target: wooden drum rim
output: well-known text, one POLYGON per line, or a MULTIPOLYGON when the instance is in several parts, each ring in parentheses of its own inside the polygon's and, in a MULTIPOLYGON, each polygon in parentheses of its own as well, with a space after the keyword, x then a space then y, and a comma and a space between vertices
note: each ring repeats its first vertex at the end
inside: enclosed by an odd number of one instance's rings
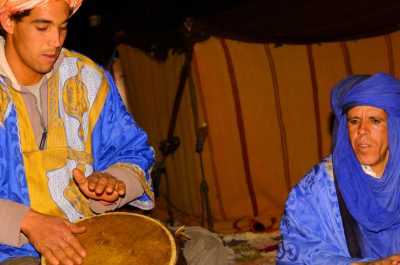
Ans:
MULTIPOLYGON (((177 250, 174 238, 171 232, 159 221, 153 218, 149 217, 145 215, 135 213, 123 212, 109 212, 86 217, 85 217, 73 223, 78 224, 87 220, 96 218, 108 215, 125 215, 134 216, 140 218, 141 218, 155 224, 163 229, 163 230, 168 237, 170 243, 171 251, 171 257, 169 262, 168 265, 175 265, 177 261, 177 250)), ((46 265, 46 261, 43 255, 41 258, 41 265, 46 265)))

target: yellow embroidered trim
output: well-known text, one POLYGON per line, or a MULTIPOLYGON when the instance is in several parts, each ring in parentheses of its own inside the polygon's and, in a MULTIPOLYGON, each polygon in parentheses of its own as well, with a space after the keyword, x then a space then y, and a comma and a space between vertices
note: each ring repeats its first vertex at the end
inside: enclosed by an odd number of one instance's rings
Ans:
MULTIPOLYGON (((69 159, 77 161, 81 163, 93 165, 93 159, 92 155, 87 153, 68 148, 67 151, 67 155, 69 159)), ((84 172, 83 170, 82 172, 84 172)))
POLYGON ((129 172, 135 176, 138 179, 142 186, 145 192, 150 198, 154 203, 155 200, 153 192, 151 192, 150 188, 150 184, 146 181, 145 174, 142 169, 141 170, 138 166, 126 163, 118 163, 114 165, 109 168, 120 168, 125 170, 129 172))
MULTIPOLYGON (((69 116, 76 118, 79 122, 78 135, 83 142, 84 140, 84 131, 82 125, 83 119, 83 115, 89 110, 90 104, 88 98, 88 94, 87 89, 85 85, 80 78, 76 78, 75 76, 70 78, 66 81, 62 90, 62 98, 65 111, 69 116)), ((77 60, 78 75, 79 75, 84 65, 83 61, 77 60)))
POLYGON ((65 189, 63 193, 64 197, 69 201, 70 201, 74 208, 86 217, 95 215, 94 214, 89 207, 89 199, 86 198, 82 193, 77 185, 73 179, 70 179, 68 185, 65 189))
POLYGON ((5 114, 7 110, 8 104, 10 103, 11 99, 11 97, 7 91, 7 89, 4 85, 0 83, 0 122, 4 124, 5 120, 5 114))
POLYGON ((48 130, 46 148, 50 149, 58 147, 63 147, 67 146, 67 141, 66 139, 64 123, 59 114, 59 83, 58 72, 52 76, 52 77, 48 82, 48 118, 47 116, 48 122, 48 130))
POLYGON ((97 73, 98 72, 102 72, 102 71, 96 63, 89 58, 79 53, 75 52, 65 49, 64 48, 65 53, 65 57, 72 57, 77 58, 82 61, 86 64, 90 65, 92 67, 96 68, 97 73))
MULTIPOLYGON (((88 135, 92 135, 93 129, 96 124, 101 112, 103 108, 110 89, 104 72, 100 68, 98 65, 88 58, 78 53, 67 50, 65 50, 65 57, 74 57, 79 59, 77 64, 78 68, 78 76, 84 64, 86 64, 94 68, 97 72, 102 74, 102 81, 95 99, 89 113, 89 122, 88 135)), ((88 137, 85 142, 85 149, 84 147, 86 153, 92 153, 92 146, 91 137, 88 137)), ((81 110, 86 109, 84 103, 80 106, 76 106, 81 110)), ((85 88, 83 83, 80 88, 86 91, 86 86, 85 88)), ((73 110, 66 110, 69 115, 68 111, 71 113, 73 110)), ((84 94, 82 97, 87 98, 84 94)))

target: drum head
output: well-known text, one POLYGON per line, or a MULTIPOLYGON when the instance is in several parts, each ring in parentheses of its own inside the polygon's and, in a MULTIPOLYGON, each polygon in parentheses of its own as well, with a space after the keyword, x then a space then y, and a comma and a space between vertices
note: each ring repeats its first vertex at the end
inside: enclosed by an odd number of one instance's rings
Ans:
MULTIPOLYGON (((84 260, 83 265, 123 265, 175 265, 177 260, 175 241, 171 233, 159 222, 149 217, 138 214, 117 212, 98 215, 80 220, 76 223, 86 226, 87 230, 84 234, 76 234, 76 236, 87 251, 87 256, 84 260)), ((46 264, 44 259, 42 259, 42 264, 46 264)))

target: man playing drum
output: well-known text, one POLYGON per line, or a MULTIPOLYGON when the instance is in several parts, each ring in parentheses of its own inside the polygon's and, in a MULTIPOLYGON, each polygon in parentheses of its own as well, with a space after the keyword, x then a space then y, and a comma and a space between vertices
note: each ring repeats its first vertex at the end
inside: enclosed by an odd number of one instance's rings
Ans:
POLYGON ((4 38, 0 38, 0 230, 0 262, 7 264, 39 264, 42 254, 50 264, 80 265, 87 253, 73 234, 85 232, 85 228, 71 223, 82 218, 115 209, 127 203, 142 209, 154 208, 154 198, 149 173, 154 161, 154 151, 147 143, 147 135, 135 122, 124 106, 113 81, 109 74, 85 56, 62 48, 67 32, 68 21, 81 4, 81 0, 0 0, 0 19, 4 38))

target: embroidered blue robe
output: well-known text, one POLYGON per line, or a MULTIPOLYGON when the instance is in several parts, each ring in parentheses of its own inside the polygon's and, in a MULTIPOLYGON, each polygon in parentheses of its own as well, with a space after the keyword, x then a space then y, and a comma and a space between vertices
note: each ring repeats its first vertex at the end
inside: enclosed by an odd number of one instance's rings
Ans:
MULTIPOLYGON (((0 199, 9 200, 27 205, 37 211, 75 221, 93 214, 88 205, 88 200, 81 194, 72 177, 72 170, 77 167, 87 176, 94 171, 102 171, 111 167, 121 168, 133 174, 141 183, 145 193, 129 204, 144 209, 154 208, 154 196, 149 171, 154 162, 154 151, 147 143, 147 135, 136 123, 125 107, 110 75, 89 59, 79 54, 65 50, 65 56, 61 64, 48 81, 48 127, 47 144, 45 150, 39 150, 27 112, 20 94, 8 86, 4 80, 0 80, 0 199)), ((40 256, 29 243, 19 248, 0 244, 0 262, 12 257, 25 256, 40 256)))
POLYGON ((331 157, 328 157, 309 171, 306 175, 293 189, 290 193, 285 207, 285 211, 281 223, 281 239, 277 256, 277 265, 298 264, 304 264, 315 265, 319 264, 340 265, 345 265, 355 262, 370 261, 374 259, 354 259, 350 257, 347 246, 335 187, 333 179, 332 162, 331 157))

